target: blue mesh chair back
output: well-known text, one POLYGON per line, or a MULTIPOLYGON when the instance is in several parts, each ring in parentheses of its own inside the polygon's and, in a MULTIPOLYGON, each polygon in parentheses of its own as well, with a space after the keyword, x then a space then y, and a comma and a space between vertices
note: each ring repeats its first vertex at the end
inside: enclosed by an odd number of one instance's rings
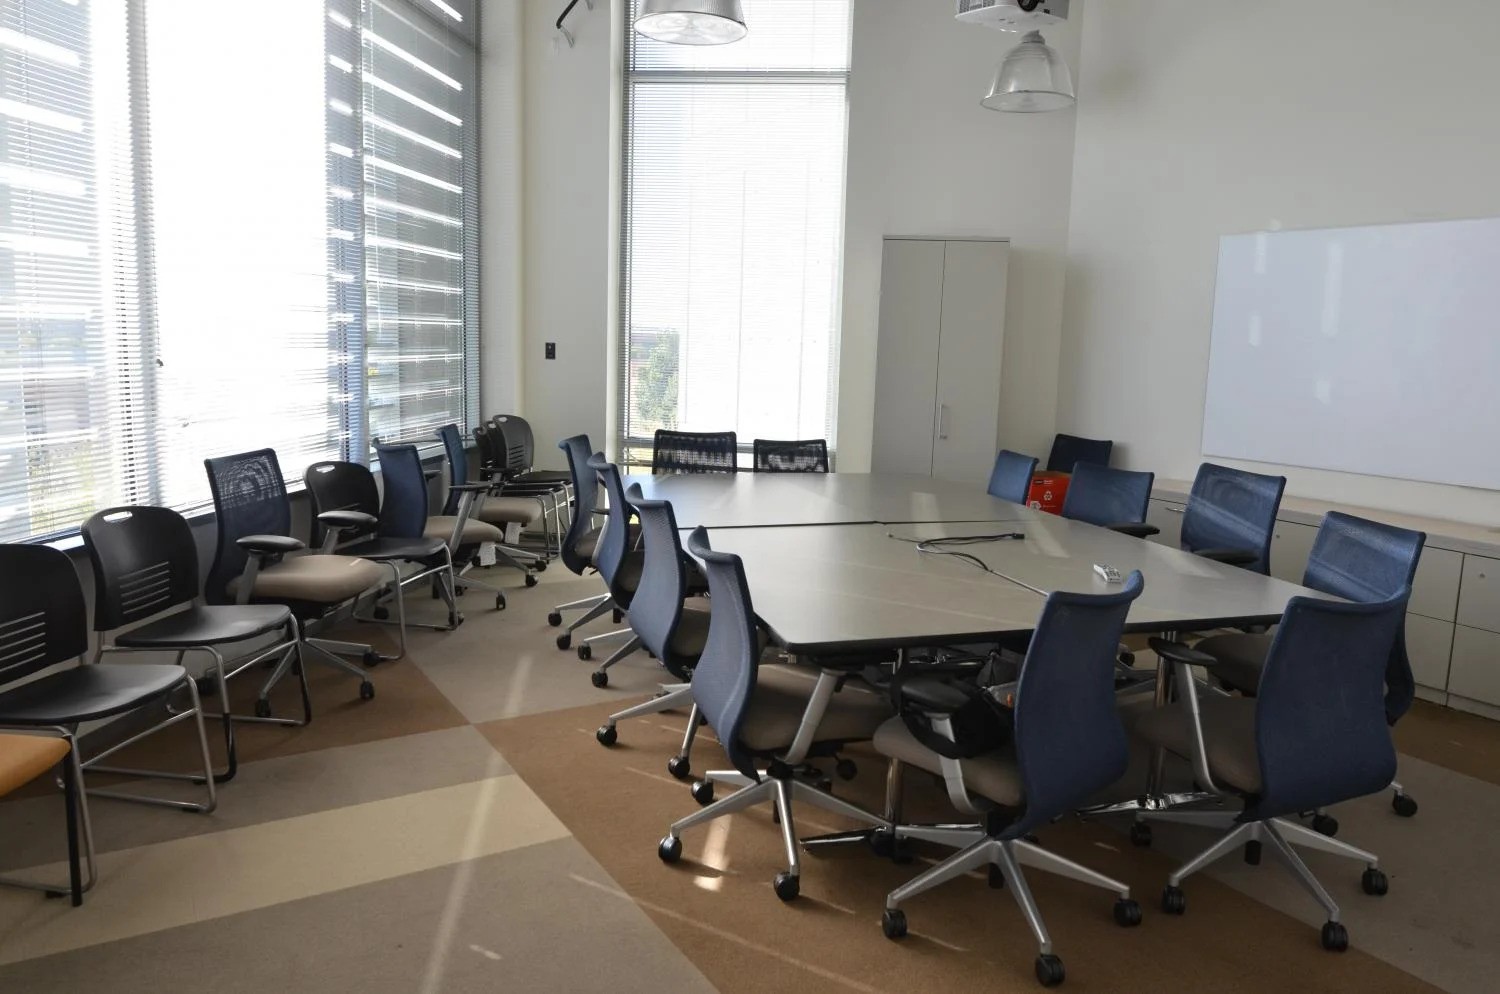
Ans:
POLYGON ((242 574, 248 555, 237 543, 238 539, 254 535, 291 536, 291 509, 284 480, 274 450, 263 449, 229 456, 204 459, 215 511, 217 528, 215 554, 205 585, 205 597, 211 604, 230 604, 235 600, 228 591, 228 584, 242 574))
POLYGON ((1320 808, 1387 788, 1396 774, 1397 758, 1386 719, 1383 685, 1388 660, 1410 590, 1405 586, 1389 598, 1368 602, 1347 602, 1298 597, 1291 600, 1274 637, 1257 690, 1255 739, 1262 780, 1261 792, 1247 804, 1240 820, 1249 821, 1320 808))
POLYGON ((462 494, 450 487, 466 484, 469 480, 468 473, 468 458, 461 431, 456 424, 449 424, 438 428, 438 434, 443 446, 449 474, 450 486, 443 507, 442 514, 457 515, 462 494))
MULTIPOLYGON (((1411 586, 1427 535, 1338 512, 1328 512, 1319 528, 1303 579, 1302 585, 1351 600, 1365 602, 1382 601, 1411 586)), ((1406 646, 1403 613, 1392 644, 1385 673, 1385 704, 1388 722, 1393 723, 1410 708, 1416 689, 1406 646)))
POLYGON ((826 473, 830 470, 826 439, 800 440, 771 440, 758 438, 753 441, 754 469, 758 472, 803 472, 826 473))
POLYGON ((737 437, 735 432, 705 433, 657 430, 654 437, 653 460, 653 473, 657 475, 675 473, 732 473, 737 471, 737 437))
POLYGON ((1011 451, 1002 449, 997 455, 986 491, 992 496, 1015 503, 1025 505, 1028 501, 1030 489, 1037 462, 1035 458, 1011 451))
POLYGON ((1073 473, 1077 464, 1084 463, 1107 466, 1111 460, 1113 440, 1099 440, 1059 433, 1055 437, 1046 466, 1047 471, 1073 473))
POLYGON ((1061 512, 1063 517, 1103 526, 1144 522, 1154 481, 1154 473, 1113 469, 1096 463, 1080 462, 1073 469, 1061 512))
POLYGON ((740 734, 756 686, 760 654, 754 610, 741 558, 733 554, 713 551, 705 528, 697 527, 688 535, 688 550, 701 561, 709 590, 711 613, 706 644, 694 670, 691 685, 694 702, 720 742, 733 766, 754 781, 760 780, 753 754, 741 743, 740 734))
POLYGON ((588 435, 579 434, 565 439, 558 446, 565 454, 575 496, 575 511, 570 521, 568 531, 562 544, 562 558, 566 568, 581 576, 593 564, 576 551, 577 543, 592 529, 593 509, 597 506, 598 492, 598 475, 590 466, 590 459, 594 455, 588 435))
POLYGON ((1054 592, 1045 601, 1022 667, 1015 697, 1014 740, 1025 805, 1024 813, 1005 829, 1006 837, 1018 837, 1060 815, 1079 808, 1089 797, 1118 780, 1126 770, 1129 756, 1127 737, 1119 716, 1114 680, 1119 641, 1130 605, 1145 587, 1141 572, 1133 571, 1119 591, 1106 594, 1054 592))
MULTIPOLYGON (((368 467, 350 462, 326 461, 313 464, 304 474, 304 482, 312 501, 312 546, 320 547, 327 531, 318 520, 318 515, 331 511, 345 510, 361 512, 379 518, 381 511, 379 490, 374 477, 368 467)), ((352 528, 342 531, 341 540, 348 541, 368 536, 376 532, 376 526, 365 529, 352 528)))
POLYGON ((622 609, 629 608, 634 592, 616 584, 616 577, 628 551, 631 511, 625 495, 618 467, 600 454, 593 454, 587 463, 596 474, 605 491, 609 506, 605 525, 596 545, 594 563, 610 590, 613 599, 622 609))
POLYGON ((1282 477, 1258 474, 1204 462, 1197 473, 1182 522, 1181 543, 1183 548, 1195 552, 1212 549, 1245 550, 1257 557, 1244 568, 1263 574, 1269 574, 1269 555, 1274 526, 1286 480, 1282 477))
POLYGON ((688 679, 696 659, 681 656, 672 651, 673 639, 682 617, 687 589, 687 576, 675 516, 670 502, 644 499, 639 484, 631 484, 625 495, 638 516, 644 559, 641 576, 630 608, 629 623, 646 646, 677 679, 688 679))
POLYGON ((375 448, 381 471, 384 492, 379 512, 379 531, 382 536, 393 538, 420 538, 424 536, 429 514, 429 490, 420 455, 415 445, 406 444, 394 445, 377 444, 375 448))
POLYGON ((174 510, 149 506, 114 507, 96 513, 81 526, 81 534, 92 564, 95 582, 94 625, 96 631, 110 631, 130 625, 175 606, 195 601, 200 594, 198 549, 187 521, 174 510))
POLYGON ((87 612, 83 592, 71 559, 61 551, 44 545, 0 544, 0 686, 34 675, 57 663, 74 660, 88 651, 87 612))

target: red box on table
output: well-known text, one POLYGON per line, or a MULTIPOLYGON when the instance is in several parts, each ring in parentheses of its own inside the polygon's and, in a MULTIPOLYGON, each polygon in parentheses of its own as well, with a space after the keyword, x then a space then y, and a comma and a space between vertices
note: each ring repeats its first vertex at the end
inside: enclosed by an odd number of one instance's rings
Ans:
POLYGON ((1048 471, 1034 473, 1028 496, 1028 507, 1056 514, 1061 512, 1070 479, 1069 473, 1048 471))

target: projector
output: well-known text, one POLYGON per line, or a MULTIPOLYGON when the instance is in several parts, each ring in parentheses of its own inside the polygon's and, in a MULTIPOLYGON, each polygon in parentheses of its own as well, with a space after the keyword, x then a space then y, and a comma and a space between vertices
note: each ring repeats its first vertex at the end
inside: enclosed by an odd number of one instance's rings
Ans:
POLYGON ((1008 32, 1027 32, 1061 24, 1068 18, 1069 0, 956 0, 956 19, 961 23, 978 25, 1008 32))

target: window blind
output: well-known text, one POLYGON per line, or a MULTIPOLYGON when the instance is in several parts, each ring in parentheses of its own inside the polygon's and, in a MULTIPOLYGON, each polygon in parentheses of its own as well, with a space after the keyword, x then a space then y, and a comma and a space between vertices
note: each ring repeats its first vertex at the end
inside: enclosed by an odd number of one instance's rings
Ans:
POLYGON ((622 457, 629 463, 646 463, 655 429, 736 430, 747 450, 753 438, 832 438, 834 417, 851 13, 850 0, 744 0, 749 37, 730 46, 702 47, 663 45, 630 32, 627 54, 621 353, 619 357, 622 457))

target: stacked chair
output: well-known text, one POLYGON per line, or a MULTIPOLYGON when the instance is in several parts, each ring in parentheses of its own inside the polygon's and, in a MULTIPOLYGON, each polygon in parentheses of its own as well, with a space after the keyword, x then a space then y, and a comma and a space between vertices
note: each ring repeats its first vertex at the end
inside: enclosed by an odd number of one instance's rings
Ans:
MULTIPOLYGON (((589 465, 594 453, 587 435, 577 435, 559 442, 568 462, 576 508, 561 544, 561 558, 566 568, 580 577, 593 570, 596 549, 602 530, 593 524, 598 496, 598 475, 589 465)), ((573 631, 616 607, 607 591, 603 594, 555 606, 548 616, 548 624, 554 628, 563 625, 563 611, 581 610, 583 614, 571 622, 556 638, 557 648, 564 650, 570 648, 573 631)))
MULTIPOLYGON (((449 473, 449 482, 441 516, 428 521, 440 530, 445 523, 451 523, 450 531, 457 529, 462 546, 474 545, 479 537, 494 544, 496 563, 519 570, 527 587, 535 586, 538 581, 533 570, 544 570, 547 562, 530 551, 506 545, 503 529, 513 524, 523 528, 538 521, 542 506, 533 498, 495 495, 493 482, 474 482, 469 479, 467 454, 457 425, 447 425, 439 429, 449 473)), ((504 594, 497 589, 466 576, 476 563, 474 557, 462 557, 458 575, 459 587, 482 587, 496 594, 497 607, 505 606, 504 594)))
MULTIPOLYGON (((617 466, 596 452, 588 461, 589 470, 596 474, 608 501, 606 520, 595 547, 594 563, 607 585, 611 603, 617 611, 628 613, 641 577, 644 557, 638 546, 639 528, 634 522, 634 513, 625 496, 621 476, 617 466)), ((639 636, 629 628, 590 637, 579 644, 577 651, 578 658, 587 661, 592 658, 592 643, 624 637, 627 641, 606 659, 591 675, 593 686, 602 688, 608 685, 608 670, 643 646, 639 636)))

